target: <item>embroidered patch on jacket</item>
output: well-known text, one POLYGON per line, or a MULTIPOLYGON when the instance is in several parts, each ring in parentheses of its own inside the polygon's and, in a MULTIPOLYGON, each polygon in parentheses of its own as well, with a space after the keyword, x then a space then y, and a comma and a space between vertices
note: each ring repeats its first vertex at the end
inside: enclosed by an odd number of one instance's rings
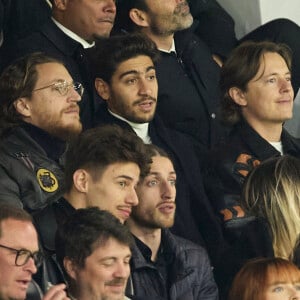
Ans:
POLYGON ((40 186, 44 191, 51 193, 51 192, 55 192, 58 188, 58 181, 55 176, 52 172, 46 169, 39 169, 37 172, 37 179, 40 186))
POLYGON ((233 167, 235 175, 236 174, 238 174, 242 176, 242 177, 246 177, 250 171, 254 169, 256 166, 260 164, 260 161, 252 156, 248 154, 243 153, 239 155, 233 167))

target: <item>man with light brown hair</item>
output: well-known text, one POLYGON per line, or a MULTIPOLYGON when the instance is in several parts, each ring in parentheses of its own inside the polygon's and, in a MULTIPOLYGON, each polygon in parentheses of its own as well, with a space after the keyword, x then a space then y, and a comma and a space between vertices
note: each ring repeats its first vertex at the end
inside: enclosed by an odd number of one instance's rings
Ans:
POLYGON ((221 106, 224 121, 234 126, 233 130, 226 141, 218 146, 211 156, 211 160, 207 161, 206 187, 215 210, 221 217, 229 241, 233 240, 238 236, 247 219, 239 200, 245 177, 256 165, 270 157, 288 154, 300 158, 300 144, 298 140, 290 135, 283 127, 283 123, 292 117, 294 94, 291 82, 291 53, 287 46, 270 42, 245 42, 233 51, 224 65, 221 74, 221 88, 223 95, 221 106))
POLYGON ((59 198, 64 190, 63 174, 61 156, 65 150, 67 141, 81 132, 82 127, 79 115, 79 105, 83 91, 82 83, 74 82, 68 71, 60 61, 40 53, 36 53, 21 58, 6 68, 0 78, 0 192, 0 202, 4 202, 21 207, 31 212, 42 208, 59 198))

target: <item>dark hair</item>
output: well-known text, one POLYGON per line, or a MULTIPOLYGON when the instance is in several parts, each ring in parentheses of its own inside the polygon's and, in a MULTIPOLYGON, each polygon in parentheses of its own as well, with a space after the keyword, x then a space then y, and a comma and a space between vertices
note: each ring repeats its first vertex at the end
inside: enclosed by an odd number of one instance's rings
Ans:
POLYGON ((132 32, 136 30, 137 30, 138 26, 132 21, 129 15, 130 9, 135 8, 141 10, 145 12, 148 12, 148 7, 146 1, 147 0, 118 0, 117 5, 117 11, 116 16, 115 23, 114 27, 119 31, 132 32))
POLYGON ((4 204, 0 204, 0 238, 2 235, 2 229, 1 225, 3 221, 10 218, 15 220, 32 222, 32 218, 26 211, 21 208, 12 205, 4 204))
POLYGON ((10 128, 18 125, 22 119, 20 115, 16 110, 13 104, 16 100, 22 97, 26 97, 30 98, 37 81, 38 80, 37 65, 48 63, 62 63, 58 60, 39 52, 30 54, 16 60, 3 71, 0 77, 0 131, 3 133, 10 128))
POLYGON ((93 75, 94 78, 100 78, 109 83, 110 83, 112 77, 119 65, 123 62, 129 59, 142 55, 149 56, 154 63, 156 62, 159 56, 159 51, 158 51, 154 42, 146 36, 141 34, 128 34, 126 35, 118 36, 114 36, 110 38, 101 40, 95 47, 89 49, 88 54, 93 75))
POLYGON ((94 180, 96 180, 101 176, 108 165, 120 162, 131 162, 135 163, 140 167, 141 175, 148 172, 151 161, 151 156, 146 152, 145 145, 141 139, 134 133, 128 130, 122 128, 116 125, 106 125, 87 130, 82 133, 71 142, 66 153, 65 168, 66 190, 69 192, 73 184, 73 174, 77 169, 84 168, 90 172, 94 180))
POLYGON ((64 258, 68 258, 76 265, 81 268, 84 267, 86 258, 91 255, 96 248, 104 246, 109 239, 112 238, 116 239, 120 243, 132 247, 133 243, 133 238, 128 228, 122 224, 121 224, 119 220, 109 212, 101 210, 97 207, 92 207, 84 209, 78 209, 71 215, 67 219, 58 229, 55 242, 57 259, 67 276, 69 277, 64 269, 63 264, 64 258))
POLYGON ((149 153, 149 154, 151 157, 156 156, 160 156, 169 158, 169 156, 166 151, 159 147, 153 144, 148 144, 146 145, 145 145, 147 153, 149 153))
MULTIPOLYGON (((173 162, 170 156, 166 151, 159 147, 153 144, 146 144, 145 146, 147 155, 151 158, 158 156, 168 158, 173 164, 173 162)), ((149 173, 149 172, 147 173, 145 173, 140 176, 142 181, 149 173)), ((149 170, 150 172, 151 165, 150 166, 149 170)))
POLYGON ((278 44, 266 41, 260 42, 246 41, 233 50, 223 66, 221 70, 220 86, 223 97, 221 100, 221 112, 223 121, 228 124, 233 125, 239 122, 242 118, 241 111, 241 107, 233 101, 229 94, 229 90, 233 87, 236 87, 243 91, 247 91, 248 84, 256 75, 261 65, 264 54, 269 52, 274 53, 278 53, 285 61, 290 71, 291 69, 291 51, 286 44, 278 44))
POLYGON ((296 265, 289 261, 281 258, 258 258, 247 262, 236 275, 229 294, 228 300, 264 300, 266 291, 268 286, 277 282, 291 282, 289 283, 299 282, 300 278, 300 271, 296 265))

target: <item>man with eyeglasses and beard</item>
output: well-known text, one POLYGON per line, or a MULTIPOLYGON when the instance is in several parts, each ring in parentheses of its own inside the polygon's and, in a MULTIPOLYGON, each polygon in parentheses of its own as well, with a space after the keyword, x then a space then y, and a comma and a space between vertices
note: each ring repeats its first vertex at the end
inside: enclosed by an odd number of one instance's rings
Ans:
POLYGON ((67 141, 81 132, 82 126, 80 121, 78 104, 83 93, 83 86, 79 83, 75 83, 63 64, 59 61, 40 53, 35 53, 17 60, 5 69, 0 78, 0 192, 0 202, 4 202, 21 207, 30 212, 40 209, 60 198, 64 190, 62 164, 61 157, 65 150, 67 141))
POLYGON ((0 267, 1 271, 0 276, 0 300, 7 300, 13 299, 17 300, 30 299, 55 300, 69 300, 64 290, 66 285, 62 284, 50 287, 44 298, 39 288, 32 279, 32 275, 37 272, 37 268, 41 263, 43 258, 42 254, 39 250, 37 233, 32 223, 30 215, 23 210, 12 206, 4 205, 0 205, 0 267))

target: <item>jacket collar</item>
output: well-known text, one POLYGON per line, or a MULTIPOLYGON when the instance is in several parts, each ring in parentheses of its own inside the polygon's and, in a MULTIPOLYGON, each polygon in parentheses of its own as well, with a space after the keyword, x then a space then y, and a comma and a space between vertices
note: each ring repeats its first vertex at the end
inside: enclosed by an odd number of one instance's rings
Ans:
POLYGON ((37 144, 44 150, 48 157, 54 160, 55 161, 59 161, 60 157, 61 157, 65 150, 66 144, 65 142, 57 138, 52 136, 48 133, 40 128, 28 123, 22 123, 22 127, 37 144))
MULTIPOLYGON (((273 156, 277 156, 281 155, 271 144, 260 136, 246 121, 241 121, 236 127, 238 131, 241 138, 245 144, 247 144, 253 154, 260 160, 264 160, 269 158, 273 156)), ((281 136, 281 140, 283 147, 284 154, 288 154, 299 157, 300 155, 300 141, 299 141, 293 137, 283 128, 281 136)))
POLYGON ((63 53, 69 56, 71 56, 76 53, 77 49, 79 48, 83 48, 81 44, 67 35, 66 35, 51 19, 46 22, 41 31, 43 35, 44 35, 63 53))

